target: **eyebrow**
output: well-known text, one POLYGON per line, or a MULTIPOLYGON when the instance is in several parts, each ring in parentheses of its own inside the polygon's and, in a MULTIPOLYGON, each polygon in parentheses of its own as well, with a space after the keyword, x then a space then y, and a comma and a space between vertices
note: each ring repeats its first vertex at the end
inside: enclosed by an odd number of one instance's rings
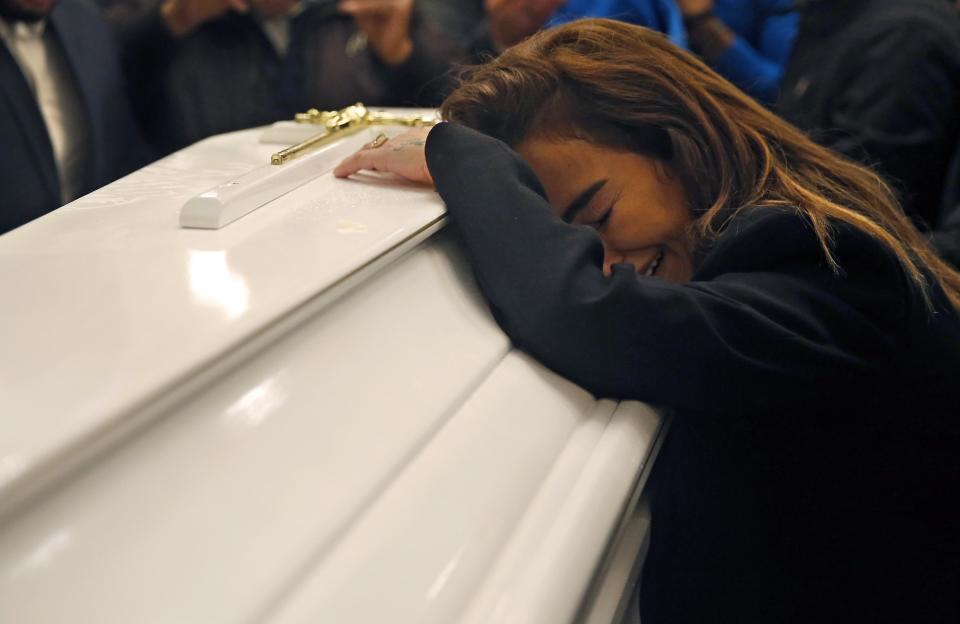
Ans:
POLYGON ((566 209, 562 212, 562 220, 570 224, 576 218, 577 214, 585 208, 600 189, 608 182, 607 178, 594 183, 573 200, 566 209))

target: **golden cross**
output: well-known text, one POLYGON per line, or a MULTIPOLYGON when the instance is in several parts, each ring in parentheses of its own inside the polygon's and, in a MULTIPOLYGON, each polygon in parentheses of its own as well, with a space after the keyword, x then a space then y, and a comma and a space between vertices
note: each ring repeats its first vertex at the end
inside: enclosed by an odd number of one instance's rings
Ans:
POLYGON ((323 128, 322 132, 298 144, 277 152, 271 156, 271 165, 281 165, 295 158, 341 138, 355 133, 367 127, 377 125, 396 125, 412 127, 431 126, 436 124, 439 120, 436 115, 399 115, 383 112, 372 112, 361 102, 337 111, 322 111, 311 109, 304 113, 299 113, 294 117, 297 123, 318 125, 323 128))

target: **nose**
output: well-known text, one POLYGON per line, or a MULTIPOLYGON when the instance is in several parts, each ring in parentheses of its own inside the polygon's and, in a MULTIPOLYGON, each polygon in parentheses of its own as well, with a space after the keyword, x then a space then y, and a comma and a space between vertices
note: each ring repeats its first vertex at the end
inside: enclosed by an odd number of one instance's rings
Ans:
POLYGON ((624 254, 615 250, 604 244, 603 274, 606 278, 612 275, 611 266, 615 264, 623 263, 626 259, 624 254))

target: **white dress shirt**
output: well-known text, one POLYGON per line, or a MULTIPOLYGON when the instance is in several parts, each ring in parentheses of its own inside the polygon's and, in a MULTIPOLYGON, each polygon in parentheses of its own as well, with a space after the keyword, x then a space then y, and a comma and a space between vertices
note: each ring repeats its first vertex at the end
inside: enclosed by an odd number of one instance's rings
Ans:
POLYGON ((266 36, 273 46, 279 56, 284 57, 288 52, 290 40, 290 24, 291 16, 286 15, 282 16, 276 16, 260 20, 260 25, 266 36))
POLYGON ((18 63, 21 70, 36 99, 51 141, 61 187, 61 200, 64 204, 77 198, 82 191, 86 171, 89 141, 89 132, 81 98, 79 94, 76 81, 61 47, 52 35, 45 35, 46 22, 27 23, 18 21, 10 22, 0 18, 0 37, 18 63))

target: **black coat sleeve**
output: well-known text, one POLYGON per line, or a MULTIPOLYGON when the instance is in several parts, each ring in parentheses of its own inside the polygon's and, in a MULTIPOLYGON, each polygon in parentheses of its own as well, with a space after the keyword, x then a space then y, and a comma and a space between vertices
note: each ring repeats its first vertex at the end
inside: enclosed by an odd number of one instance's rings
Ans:
POLYGON ((798 216, 783 211, 755 210, 751 217, 734 219, 703 261, 693 281, 681 284, 636 275, 633 265, 616 265, 610 278, 602 275, 602 245, 592 228, 566 224, 552 213, 538 179, 519 157, 502 143, 456 125, 441 124, 431 132, 427 145, 428 166, 471 261, 480 286, 499 323, 514 342, 553 369, 596 394, 692 409, 801 408, 843 400, 840 395, 862 390, 888 371, 905 310, 904 281, 894 261, 858 236, 837 243, 846 273, 837 274, 825 265, 817 240, 798 216))

